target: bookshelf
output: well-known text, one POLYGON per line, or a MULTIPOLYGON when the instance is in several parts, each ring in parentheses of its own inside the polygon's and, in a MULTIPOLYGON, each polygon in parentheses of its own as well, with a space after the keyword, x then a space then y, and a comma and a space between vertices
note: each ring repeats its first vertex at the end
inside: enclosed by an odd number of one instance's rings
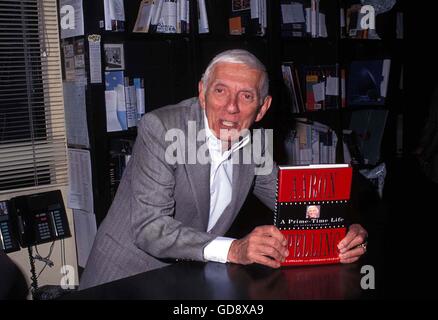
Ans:
MULTIPOLYGON (((176 34, 132 33, 141 0, 124 0, 125 31, 104 31, 101 23, 104 19, 103 0, 96 1, 83 1, 85 33, 85 37, 90 34, 101 34, 102 56, 102 66, 104 62, 103 43, 123 43, 125 56, 125 75, 144 78, 146 112, 197 95, 197 83, 203 71, 212 57, 225 49, 240 48, 247 49, 253 53, 266 65, 270 79, 270 92, 273 97, 272 107, 260 125, 269 128, 274 128, 275 150, 274 156, 279 164, 285 164, 284 138, 293 127, 294 120, 299 116, 328 125, 337 134, 339 143, 336 148, 336 162, 343 162, 342 130, 348 128, 352 114, 358 110, 388 110, 388 118, 383 139, 381 159, 386 162, 395 158, 397 153, 395 141, 397 133, 397 117, 403 113, 403 92, 398 83, 403 58, 400 53, 404 47, 403 40, 396 39, 395 32, 391 31, 395 23, 394 12, 401 10, 401 1, 389 12, 377 17, 376 23, 378 28, 384 30, 382 40, 355 39, 343 38, 340 31, 340 9, 346 5, 346 1, 320 0, 321 12, 325 13, 328 37, 283 37, 282 32, 282 5, 291 3, 283 0, 266 1, 267 29, 263 36, 249 34, 235 35, 228 35, 228 17, 231 0, 205 0, 210 27, 210 34, 198 34, 198 22, 197 1, 190 0, 190 34, 176 34), (280 67, 284 61, 292 61, 301 67, 307 65, 332 65, 337 64, 348 69, 350 62, 356 60, 378 59, 391 58, 391 67, 387 98, 383 106, 357 106, 292 114, 286 98, 287 94, 280 67)), ((98 84, 88 84, 86 91, 87 117, 90 139, 95 214, 98 224, 103 220, 109 208, 114 191, 111 186, 110 168, 114 165, 111 158, 114 146, 121 141, 134 141, 136 136, 136 127, 123 131, 107 132, 106 127, 105 98, 105 82, 98 84)), ((307 4, 311 0, 298 2, 307 4)), ((101 76, 105 79, 104 69, 101 76)))

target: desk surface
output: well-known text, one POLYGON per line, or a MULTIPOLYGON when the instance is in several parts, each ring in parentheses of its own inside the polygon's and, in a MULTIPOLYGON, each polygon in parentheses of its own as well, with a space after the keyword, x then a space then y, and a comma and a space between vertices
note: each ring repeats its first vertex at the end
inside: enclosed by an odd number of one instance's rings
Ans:
POLYGON ((230 264, 190 262, 182 262, 173 265, 77 292, 63 297, 67 299, 191 299, 195 300, 202 299, 340 299, 354 299, 363 298, 364 292, 360 286, 361 273, 359 264, 298 267, 285 267, 281 269, 272 269, 258 265, 245 266, 230 264))

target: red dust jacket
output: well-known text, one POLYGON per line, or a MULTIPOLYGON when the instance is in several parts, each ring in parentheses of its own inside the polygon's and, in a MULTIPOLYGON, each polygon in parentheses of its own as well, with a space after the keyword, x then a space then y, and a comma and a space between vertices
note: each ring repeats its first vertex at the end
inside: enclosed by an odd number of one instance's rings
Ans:
POLYGON ((350 195, 352 176, 352 168, 347 164, 325 164, 323 165, 293 166, 279 166, 277 185, 277 199, 274 217, 274 223, 285 236, 288 242, 289 255, 281 265, 303 265, 339 263, 338 243, 342 240, 346 233, 348 214, 350 207, 350 195))

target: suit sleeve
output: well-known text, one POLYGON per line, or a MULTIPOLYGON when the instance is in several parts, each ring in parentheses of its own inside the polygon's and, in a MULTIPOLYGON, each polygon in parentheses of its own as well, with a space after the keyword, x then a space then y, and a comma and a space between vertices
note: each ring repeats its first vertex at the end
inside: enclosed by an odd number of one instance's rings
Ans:
POLYGON ((276 200, 276 188, 278 168, 274 161, 273 168, 271 173, 267 175, 256 175, 253 193, 256 197, 270 209, 274 212, 276 200))
POLYGON ((276 195, 276 188, 278 169, 277 165, 273 160, 273 136, 272 131, 270 132, 262 129, 259 136, 254 135, 253 149, 256 168, 255 179, 253 193, 260 201, 273 211, 275 209, 276 195), (257 141, 261 141, 260 145, 257 141))
POLYGON ((204 261, 203 248, 216 236, 184 226, 182 223, 173 218, 175 209, 174 191, 175 183, 174 171, 176 165, 169 164, 165 158, 166 142, 164 138, 166 129, 160 119, 152 113, 144 116, 138 128, 138 134, 132 157, 132 176, 131 180, 133 193, 131 199, 131 224, 136 246, 156 258, 171 258, 204 261))

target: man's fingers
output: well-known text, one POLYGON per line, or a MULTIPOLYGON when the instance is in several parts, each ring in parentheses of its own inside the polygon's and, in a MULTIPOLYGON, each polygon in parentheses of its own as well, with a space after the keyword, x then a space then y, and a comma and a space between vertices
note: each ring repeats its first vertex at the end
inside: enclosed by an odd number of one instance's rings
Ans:
POLYGON ((339 249, 341 253, 346 251, 351 248, 352 248, 364 242, 367 236, 367 232, 366 231, 361 225, 357 224, 352 224, 354 225, 351 225, 345 237, 340 242, 338 245, 338 249, 339 249))
POLYGON ((277 268, 280 266, 280 262, 284 261, 289 254, 286 246, 287 244, 285 237, 281 233, 275 226, 261 226, 254 229, 252 232, 242 239, 233 241, 228 254, 228 261, 236 263, 245 264, 258 263, 269 266, 273 268, 277 268))
POLYGON ((365 253, 365 249, 362 247, 358 247, 353 249, 352 249, 344 253, 341 253, 339 256, 342 263, 342 260, 347 260, 353 258, 358 258, 365 253))
POLYGON ((255 257, 254 262, 260 264, 268 266, 272 268, 278 268, 281 266, 279 262, 268 257, 261 255, 257 255, 259 256, 255 257))
POLYGON ((348 245, 340 249, 340 253, 342 253, 346 252, 351 249, 365 242, 365 238, 360 236, 356 236, 348 245))
POLYGON ((283 245, 286 245, 286 240, 284 236, 279 230, 279 229, 272 225, 263 225, 265 226, 260 226, 255 228, 253 231, 254 233, 263 234, 263 235, 272 237, 276 239, 283 245))
POLYGON ((344 248, 348 247, 348 246, 353 239, 357 236, 357 233, 355 231, 351 230, 349 230, 344 238, 339 242, 338 246, 339 250, 342 250, 344 248))
POLYGON ((285 257, 286 257, 290 254, 289 253, 286 246, 281 243, 276 239, 271 237, 265 237, 263 240, 263 242, 261 244, 271 247, 275 249, 279 252, 279 254, 285 257))
POLYGON ((358 257, 352 257, 354 258, 342 259, 339 261, 344 264, 352 263, 358 260, 360 258, 358 257))
POLYGON ((285 250, 278 250, 278 249, 271 246, 264 245, 260 245, 257 249, 256 255, 261 255, 270 257, 279 262, 280 262, 284 261, 287 256, 285 250))

